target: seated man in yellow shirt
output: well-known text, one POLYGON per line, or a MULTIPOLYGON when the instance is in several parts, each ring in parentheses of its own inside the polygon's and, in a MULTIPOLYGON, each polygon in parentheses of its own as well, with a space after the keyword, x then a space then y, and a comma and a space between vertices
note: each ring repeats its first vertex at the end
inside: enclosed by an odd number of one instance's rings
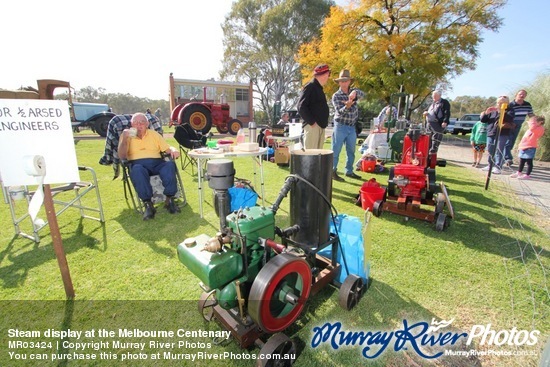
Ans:
POLYGON ((143 219, 146 220, 154 218, 155 213, 155 209, 151 201, 153 193, 150 181, 150 176, 155 175, 159 175, 164 187, 164 194, 166 198, 165 206, 171 214, 181 211, 174 201, 174 196, 177 192, 176 164, 172 161, 165 161, 161 156, 161 151, 175 159, 179 158, 179 151, 175 148, 169 146, 162 136, 155 131, 148 129, 149 121, 146 115, 142 113, 137 113, 132 116, 131 123, 132 128, 123 130, 118 147, 118 154, 120 159, 129 161, 130 165, 130 177, 140 199, 144 202, 145 208, 143 219))

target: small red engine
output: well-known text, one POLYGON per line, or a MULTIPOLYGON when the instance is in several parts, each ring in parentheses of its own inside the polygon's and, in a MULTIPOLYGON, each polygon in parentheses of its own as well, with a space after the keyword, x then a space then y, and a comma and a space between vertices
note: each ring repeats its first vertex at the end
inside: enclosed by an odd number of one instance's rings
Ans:
POLYGON ((390 169, 386 200, 373 203, 373 214, 377 216, 381 215, 383 209, 400 215, 409 216, 432 222, 437 218, 436 229, 443 230, 448 224, 447 216, 441 212, 448 201, 445 188, 443 193, 439 193, 434 201, 434 195, 439 189, 436 184, 435 171, 435 166, 446 166, 446 161, 437 161, 437 154, 430 152, 431 141, 429 133, 420 125, 412 125, 405 136, 403 146, 402 161, 390 169), (421 204, 435 205, 435 211, 421 210, 421 204))

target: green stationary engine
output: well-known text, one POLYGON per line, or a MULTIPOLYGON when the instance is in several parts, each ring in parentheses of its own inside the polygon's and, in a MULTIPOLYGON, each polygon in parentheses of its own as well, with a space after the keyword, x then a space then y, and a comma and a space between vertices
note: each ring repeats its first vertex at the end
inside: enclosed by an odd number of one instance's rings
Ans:
MULTIPOLYGON (((228 190, 233 184, 235 173, 232 160, 218 159, 208 161, 206 179, 214 191, 215 203, 220 221, 220 231, 214 236, 202 235, 187 239, 177 247, 179 260, 195 275, 200 279, 203 291, 198 303, 199 311, 206 321, 217 319, 239 343, 243 349, 255 344, 261 347, 261 354, 268 359, 259 360, 260 365, 269 366, 276 361, 279 366, 291 365, 295 354, 295 346, 291 339, 280 332, 292 325, 300 315, 310 294, 315 294, 335 280, 341 268, 336 260, 338 236, 329 232, 329 219, 331 215, 331 180, 332 150, 307 150, 291 154, 291 169, 303 171, 288 177, 271 208, 255 206, 229 213, 229 199, 228 190), (280 204, 290 191, 290 227, 280 228, 275 225, 275 216, 280 204), (328 246, 332 247, 331 260, 317 253, 328 246), (284 361, 268 358, 277 353, 283 358, 291 358, 284 361), (262 341, 264 335, 274 333, 266 343, 262 341)), ((363 278, 349 274, 340 288, 340 304, 348 310, 355 306, 365 288, 363 278)))
POLYGON ((238 306, 237 284, 241 285, 243 294, 250 286, 250 282, 254 280, 260 270, 264 253, 264 249, 260 244, 259 238, 273 238, 275 234, 275 224, 273 210, 256 206, 226 216, 227 227, 230 229, 224 234, 218 232, 216 236, 211 238, 205 235, 201 235, 193 239, 189 239, 178 245, 177 249, 179 260, 194 274, 200 279, 204 288, 208 290, 216 290, 215 296, 222 308, 229 309, 238 306))

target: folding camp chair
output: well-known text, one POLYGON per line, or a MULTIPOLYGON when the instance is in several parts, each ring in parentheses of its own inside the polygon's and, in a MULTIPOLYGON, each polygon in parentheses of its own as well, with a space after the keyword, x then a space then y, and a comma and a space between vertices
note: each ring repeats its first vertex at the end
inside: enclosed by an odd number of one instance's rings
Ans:
MULTIPOLYGON (((63 185, 51 186, 51 191, 54 204, 60 209, 55 211, 57 217, 71 207, 79 209, 81 218, 86 218, 96 220, 102 223, 105 222, 103 210, 99 191, 96 173, 92 168, 88 167, 79 166, 78 170, 90 173, 91 178, 91 182, 75 182, 63 185), (84 200, 84 196, 91 191, 96 192, 97 208, 89 206, 88 200, 84 200), (99 217, 87 215, 90 211, 99 214, 99 217), (72 191, 74 195, 68 194, 72 191)), ((45 220, 40 224, 35 223, 31 219, 27 209, 31 199, 35 192, 30 190, 28 186, 10 187, 6 187, 2 186, 5 200, 9 205, 15 232, 15 234, 32 240, 39 244, 40 240, 38 232, 49 223, 45 220), (32 235, 24 232, 20 224, 28 218, 32 227, 32 235), (18 210, 16 202, 24 202, 25 212, 21 214, 21 209, 18 210)))
POLYGON ((184 123, 175 127, 174 138, 179 144, 181 164, 181 169, 184 170, 191 164, 192 175, 194 175, 194 167, 197 163, 195 159, 189 156, 189 151, 195 149, 207 146, 206 145, 206 141, 208 136, 203 136, 201 133, 194 130, 189 123, 184 123))
MULTIPOLYGON (((127 161, 123 161, 122 164, 124 197, 129 207, 137 211, 138 213, 143 214, 144 210, 143 202, 138 197, 130 178, 130 165, 127 161)), ((150 201, 154 204, 156 204, 165 202, 166 198, 163 192, 165 190, 159 175, 154 175, 150 177, 151 184, 153 191, 153 196, 150 201)), ((185 192, 183 183, 177 167, 175 168, 178 190, 174 198, 181 202, 181 206, 178 204, 181 208, 187 204, 185 192)), ((169 156, 164 159, 170 160, 169 156)))

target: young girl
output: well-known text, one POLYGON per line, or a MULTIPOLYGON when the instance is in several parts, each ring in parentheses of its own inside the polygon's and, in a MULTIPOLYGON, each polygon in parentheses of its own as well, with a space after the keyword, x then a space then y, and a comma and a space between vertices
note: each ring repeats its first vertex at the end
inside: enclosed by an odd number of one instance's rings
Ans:
POLYGON ((487 124, 485 124, 480 121, 478 121, 474 126, 472 130, 470 140, 474 155, 474 161, 471 167, 478 167, 480 163, 486 146, 487 138, 487 124))
POLYGON ((538 143, 538 141, 543 134, 545 130, 543 126, 545 123, 545 116, 534 116, 529 119, 528 124, 529 128, 525 133, 519 145, 519 155, 520 161, 518 171, 509 177, 525 180, 523 179, 529 179, 533 168, 533 161, 538 143), (521 173, 525 165, 527 165, 527 169, 526 174, 521 173))

